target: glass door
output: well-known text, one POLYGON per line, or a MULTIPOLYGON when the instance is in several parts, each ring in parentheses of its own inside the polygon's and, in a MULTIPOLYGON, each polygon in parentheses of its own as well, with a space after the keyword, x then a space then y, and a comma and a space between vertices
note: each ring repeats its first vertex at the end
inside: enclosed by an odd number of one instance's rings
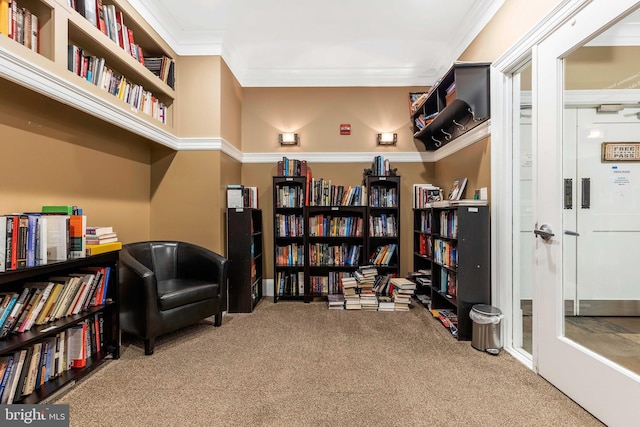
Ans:
POLYGON ((640 276, 637 253, 640 243, 640 120, 637 107, 640 96, 640 66, 637 42, 640 38, 640 14, 637 2, 628 0, 612 2, 594 0, 534 49, 538 94, 536 163, 537 171, 533 186, 536 225, 533 255, 537 308, 534 316, 538 372, 545 378, 605 423, 609 425, 628 425, 637 421, 637 405, 640 394, 640 276))

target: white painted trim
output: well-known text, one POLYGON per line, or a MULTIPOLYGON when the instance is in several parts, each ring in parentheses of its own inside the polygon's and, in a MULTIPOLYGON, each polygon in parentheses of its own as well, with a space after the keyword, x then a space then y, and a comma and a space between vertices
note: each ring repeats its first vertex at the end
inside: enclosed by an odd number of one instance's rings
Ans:
POLYGON ((274 279, 263 279, 262 286, 262 291, 263 298, 266 297, 273 297, 274 295, 274 279))

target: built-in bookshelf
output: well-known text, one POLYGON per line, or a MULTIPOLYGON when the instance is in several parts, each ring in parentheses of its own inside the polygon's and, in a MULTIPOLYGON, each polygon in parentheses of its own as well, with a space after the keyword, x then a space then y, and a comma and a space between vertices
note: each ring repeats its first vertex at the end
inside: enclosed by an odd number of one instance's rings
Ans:
POLYGON ((230 261, 228 273, 228 312, 251 313, 262 297, 263 265, 264 261, 263 250, 262 211, 258 209, 246 208, 228 208, 227 213, 227 257, 230 261))
MULTIPOLYGON (((89 19, 65 2, 58 0, 17 0, 17 7, 27 9, 31 15, 31 20, 39 26, 36 49, 4 35, 0 35, 0 76, 26 87, 62 101, 81 111, 88 112, 105 120, 141 133, 141 126, 146 136, 163 143, 167 141, 166 131, 173 129, 173 102, 176 96, 168 71, 159 76, 144 65, 144 57, 166 58, 167 70, 175 69, 170 48, 154 34, 135 10, 126 1, 112 0, 101 5, 106 9, 113 11, 128 37, 121 45, 100 29, 93 19, 89 19), (109 74, 111 84, 107 86, 105 76, 109 74), (102 80, 95 80, 98 75, 102 80)), ((81 4, 94 10, 97 16, 100 2, 84 2, 76 1, 76 7, 81 4)))
POLYGON ((401 177, 396 175, 365 175, 364 182, 368 199, 367 210, 367 233, 366 246, 368 253, 368 262, 376 267, 381 274, 390 274, 400 276, 400 189, 401 177))
MULTIPOLYGON (((34 314, 37 306, 40 314, 52 313, 48 316, 35 319, 32 325, 21 332, 10 332, 0 340, 0 360, 10 363, 15 374, 2 393, 3 403, 15 403, 34 404, 48 401, 62 389, 67 387, 91 372, 108 358, 118 359, 120 354, 118 263, 119 251, 114 251, 101 254, 7 271, 0 273, 0 293, 4 302, 6 295, 19 294, 23 301, 22 308, 12 313, 17 317, 14 326, 28 320, 29 313, 34 314), (85 301, 87 304, 70 311, 64 309, 63 301, 85 301), (84 293, 81 289, 94 289, 93 293, 84 293), (49 306, 51 311, 43 312, 49 306), (43 358, 42 354, 51 355, 43 358), (5 396, 6 389, 10 393, 5 396)), ((17 308, 18 298, 12 307, 17 308)))
POLYGON ((304 220, 306 200, 306 177, 298 176, 274 176, 273 181, 273 208, 274 218, 273 223, 274 249, 274 303, 284 299, 305 300, 305 269, 306 265, 305 258, 306 225, 304 220))
POLYGON ((471 340, 472 322, 468 316, 473 304, 490 304, 490 228, 489 207, 485 205, 414 209, 414 271, 431 268, 431 306, 433 310, 453 313, 457 318, 457 327, 451 328, 459 340, 471 340))

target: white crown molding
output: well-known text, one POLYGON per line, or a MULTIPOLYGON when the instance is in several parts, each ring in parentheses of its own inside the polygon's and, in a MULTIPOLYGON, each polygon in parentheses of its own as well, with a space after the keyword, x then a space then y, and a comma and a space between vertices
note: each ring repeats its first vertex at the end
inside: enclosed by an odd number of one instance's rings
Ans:
POLYGON ((423 86, 433 84, 433 78, 429 82, 424 76, 416 77, 419 71, 413 68, 364 69, 360 68, 318 69, 282 69, 249 70, 240 76, 239 81, 243 87, 381 87, 400 87, 423 86))
POLYGON ((75 85, 71 82, 27 60, 16 55, 4 48, 0 48, 0 77, 41 94, 105 121, 176 150, 178 146, 176 136, 147 121, 130 110, 121 107, 75 85))
POLYGON ((238 161, 238 162, 242 162, 243 158, 243 153, 223 138, 217 137, 203 137, 199 138, 178 138, 177 151, 220 151, 225 154, 238 161))

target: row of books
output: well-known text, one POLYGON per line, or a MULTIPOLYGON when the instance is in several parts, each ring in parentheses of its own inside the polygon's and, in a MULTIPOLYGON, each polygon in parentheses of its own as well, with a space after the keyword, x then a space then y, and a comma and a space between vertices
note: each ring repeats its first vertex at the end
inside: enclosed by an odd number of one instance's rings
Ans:
POLYGON ((126 77, 107 66, 104 58, 99 57, 92 55, 77 45, 68 44, 68 70, 84 79, 103 90, 123 101, 135 109, 141 111, 146 114, 163 123, 166 123, 167 115, 167 108, 152 92, 145 90, 143 86, 129 81, 126 77))
POLYGON ((370 264, 378 266, 388 266, 391 262, 395 260, 394 256, 396 249, 397 245, 393 243, 384 245, 378 246, 375 251, 371 255, 369 261, 370 264))
POLYGON ((38 16, 33 13, 28 8, 20 7, 16 1, 0 0, 0 34, 4 34, 13 40, 36 52, 40 52, 40 24, 38 16))
POLYGON ((439 113, 440 112, 433 112, 435 113, 427 114, 421 114, 417 117, 416 117, 414 121, 415 127, 418 131, 415 133, 417 133, 421 130, 427 126, 436 118, 439 113))
POLYGON ((309 236, 340 237, 361 237, 363 233, 363 220, 361 217, 349 216, 335 216, 321 214, 309 217, 309 236))
POLYGON ((374 207, 398 207, 398 190, 395 188, 375 187, 370 190, 369 197, 369 206, 374 207))
POLYGON ((325 276, 309 276, 311 294, 319 296, 341 295, 343 291, 342 282, 345 277, 352 277, 352 273, 348 272, 331 271, 325 276))
POLYGON ((68 5, 74 9, 92 24, 144 66, 145 58, 142 49, 134 40, 134 32, 125 24, 123 13, 112 4, 103 4, 103 0, 68 0, 68 5))
POLYGON ((413 184, 413 188, 412 209, 422 209, 432 207, 432 203, 443 200, 444 195, 442 189, 438 187, 431 184, 413 184))
POLYGON ((453 239, 457 238, 458 224, 458 218, 456 210, 452 210, 448 211, 444 211, 440 212, 439 223, 439 234, 445 237, 451 238, 453 239))
POLYGON ((64 317, 77 314, 87 310, 91 307, 100 306, 106 302, 110 275, 110 267, 88 267, 66 276, 54 276, 43 282, 25 282, 21 291, 11 291, 0 293, 0 338, 13 333, 21 333, 29 330, 35 325, 44 325, 64 317))
POLYGON ((395 175, 395 169, 392 169, 389 160, 384 158, 382 155, 378 155, 373 158, 371 169, 371 174, 374 176, 390 176, 395 175))
POLYGON ((143 65, 161 80, 174 90, 175 86, 175 61, 169 57, 162 55, 164 56, 145 56, 143 60, 143 65))
POLYGON ((291 215, 276 213, 275 216, 275 232, 276 236, 281 237, 289 237, 304 236, 304 223, 302 215, 290 214, 291 215))
POLYGON ((313 266, 357 266, 360 262, 360 256, 361 246, 344 244, 338 245, 331 245, 323 243, 309 244, 309 264, 313 266))
POLYGON ((299 176, 306 177, 308 165, 306 160, 289 159, 285 156, 282 160, 277 162, 277 176, 299 176))
POLYGON ((391 214, 381 214, 378 216, 371 215, 369 218, 369 235, 373 237, 397 237, 397 224, 395 215, 391 214))
POLYGON ((276 246, 275 255, 276 265, 281 266, 300 266, 304 265, 304 246, 294 243, 284 246, 276 246))
POLYGON ((87 217, 78 210, 74 211, 71 206, 43 206, 42 212, 29 212, 0 215, 0 272, 38 266, 54 261, 65 261, 71 258, 78 258, 108 251, 121 249, 122 245, 111 227, 86 227, 87 217), (95 234, 97 228, 110 231, 102 235, 95 234))
POLYGON ((16 402, 29 395, 49 381, 60 376, 66 371, 84 367, 88 358, 92 355, 102 350, 104 346, 104 320, 101 312, 82 322, 34 344, 0 357, 0 404, 10 404, 16 402))
POLYGON ((245 186, 241 184, 229 184, 227 187, 227 208, 251 208, 258 209, 258 191, 257 187, 245 186))
POLYGON ((331 180, 311 178, 308 195, 308 206, 361 206, 365 204, 366 199, 366 187, 362 186, 352 186, 334 185, 331 180))
POLYGON ((275 202, 275 206, 279 208, 280 207, 299 208, 305 206, 305 189, 298 186, 282 185, 276 185, 275 192, 276 199, 275 202))
POLYGON ((276 294, 280 296, 304 296, 304 272, 291 272, 277 271, 276 274, 275 281, 277 285, 276 294))
POLYGON ((454 242, 448 240, 434 239, 433 259, 438 264, 452 268, 455 268, 457 265, 457 249, 454 242))

